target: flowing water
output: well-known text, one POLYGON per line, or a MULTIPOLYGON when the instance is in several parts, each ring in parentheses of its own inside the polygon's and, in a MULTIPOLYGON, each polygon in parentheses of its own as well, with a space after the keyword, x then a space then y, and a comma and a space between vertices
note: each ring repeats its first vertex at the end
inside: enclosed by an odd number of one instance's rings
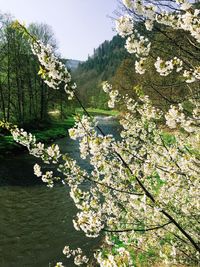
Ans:
MULTIPOLYGON (((10 157, 6 157, 0 160, 0 243, 0 267, 53 267, 57 261, 63 261, 67 267, 74 266, 72 261, 67 260, 63 257, 62 250, 65 245, 69 245, 73 248, 80 247, 85 251, 90 254, 100 240, 86 238, 82 232, 75 231, 72 224, 72 219, 77 210, 68 194, 69 190, 67 186, 57 185, 51 189, 39 182, 38 178, 33 175, 33 166, 36 159, 26 154, 10 157)), ((78 160, 83 167, 90 168, 88 164, 80 160, 77 142, 71 140, 68 136, 57 141, 62 151, 68 153, 74 158, 78 160)), ((117 133, 118 129, 117 122, 110 118, 97 117, 103 130, 107 133, 117 133)))

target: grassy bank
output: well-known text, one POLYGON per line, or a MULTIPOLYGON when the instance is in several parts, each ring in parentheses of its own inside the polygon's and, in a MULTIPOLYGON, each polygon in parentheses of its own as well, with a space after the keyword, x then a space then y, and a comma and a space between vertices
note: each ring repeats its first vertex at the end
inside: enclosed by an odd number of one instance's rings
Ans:
MULTIPOLYGON (((106 110, 94 108, 87 108, 88 113, 92 116, 99 115, 114 116, 120 115, 118 114, 120 113, 116 110, 106 110)), ((80 108, 76 108, 76 112, 81 114, 85 113, 82 111, 84 110, 80 108)))
MULTIPOLYGON (((36 130, 24 129, 30 132, 36 136, 38 142, 48 143, 51 142, 56 139, 66 136, 66 131, 74 125, 74 121, 73 117, 69 117, 69 118, 63 121, 54 120, 49 124, 45 126, 41 129, 40 130, 36 130)), ((0 136, 0 156, 2 157, 6 154, 16 153, 25 149, 21 146, 15 142, 14 141, 11 135, 6 135, 4 136, 0 136)), ((99 115, 112 116, 116 116, 120 113, 119 112, 115 110, 104 110, 100 109, 88 108, 87 110, 91 115, 92 116, 99 115)), ((75 113, 83 114, 84 113, 82 109, 80 108, 75 109, 75 113)))
MULTIPOLYGON (((40 130, 30 130, 30 132, 36 136, 38 142, 41 141, 41 142, 48 143, 58 138, 60 138, 66 136, 66 131, 74 125, 74 120, 71 116, 69 118, 65 120, 60 122, 56 121, 51 122, 49 125, 40 130)), ((6 154, 17 153, 15 152, 23 151, 24 149, 21 145, 17 144, 13 139, 11 135, 7 135, 5 136, 1 136, 0 139, 0 156, 2 157, 6 154)), ((27 131, 29 131, 28 128, 27 131)))
MULTIPOLYGON (((45 126, 41 129, 40 130, 36 130, 24 129, 30 132, 36 136, 38 142, 48 143, 51 142, 56 139, 66 136, 66 131, 73 126, 74 122, 74 121, 73 117, 70 117, 64 121, 54 120, 49 124, 45 126)), ((6 135, 4 136, 0 136, 0 155, 2 158, 5 154, 16 153, 25 149, 14 141, 11 135, 6 135)), ((119 112, 115 110, 107 110, 91 108, 86 109, 90 114, 92 116, 98 115, 107 116, 115 116, 119 115, 119 112)), ((84 114, 83 109, 79 108, 76 108, 75 113, 84 114)))

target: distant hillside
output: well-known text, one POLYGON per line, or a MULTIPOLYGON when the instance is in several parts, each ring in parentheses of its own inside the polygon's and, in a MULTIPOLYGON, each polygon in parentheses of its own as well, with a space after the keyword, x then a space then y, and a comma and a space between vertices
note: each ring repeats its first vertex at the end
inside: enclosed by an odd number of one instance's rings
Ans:
POLYGON ((89 56, 88 60, 80 64, 78 71, 82 72, 91 70, 95 70, 97 73, 102 75, 102 78, 106 79, 113 75, 114 74, 116 69, 123 59, 127 57, 128 55, 124 47, 125 41, 120 37, 121 36, 115 35, 111 41, 105 41, 96 49, 94 49, 94 53, 90 58, 89 56))
POLYGON ((82 100, 86 106, 100 107, 105 108, 104 106, 106 102, 106 95, 102 92, 101 85, 102 81, 109 80, 113 77, 117 69, 121 63, 125 58, 130 57, 126 51, 124 47, 124 39, 117 35, 110 41, 106 41, 100 45, 97 49, 94 49, 94 54, 86 61, 78 65, 78 67, 74 73, 74 77, 78 85, 79 90, 82 100))
POLYGON ((66 63, 69 68, 73 71, 77 69, 79 64, 83 62, 83 61, 71 59, 68 59, 66 63))
MULTIPOLYGON (((179 73, 173 71, 170 75, 170 84, 169 81, 169 77, 161 76, 158 75, 154 66, 155 59, 159 56, 165 58, 169 58, 169 53, 168 48, 172 46, 172 40, 176 41, 173 45, 174 47, 170 51, 171 58, 177 56, 177 43, 184 48, 184 51, 178 51, 183 58, 188 58, 186 51, 191 49, 188 43, 187 35, 184 37, 181 31, 172 31, 169 33, 165 34, 165 26, 160 26, 150 32, 146 30, 142 24, 138 23, 136 26, 141 35, 147 36, 152 43, 151 54, 146 64, 147 71, 142 75, 137 74, 135 71, 135 62, 136 58, 134 54, 128 54, 124 46, 126 41, 118 35, 114 36, 112 40, 103 42, 97 49, 94 49, 94 54, 86 61, 78 65, 78 68, 74 71, 73 76, 78 86, 79 94, 85 107, 107 108, 107 96, 102 89, 102 82, 106 80, 111 82, 114 89, 117 89, 122 94, 129 94, 131 97, 138 98, 134 88, 139 85, 142 89, 142 93, 148 94, 155 105, 163 109, 167 109, 169 105, 180 102, 184 99, 187 99, 187 94, 190 94, 187 84, 183 84, 181 79, 179 73)), ((196 84, 194 84, 193 90, 198 92, 196 84)), ((195 49, 191 52, 195 55, 195 49)))
POLYGON ((78 67, 79 64, 82 63, 83 63, 83 61, 71 59, 64 59, 63 57, 62 61, 65 65, 65 66, 71 70, 71 71, 75 71, 78 67))

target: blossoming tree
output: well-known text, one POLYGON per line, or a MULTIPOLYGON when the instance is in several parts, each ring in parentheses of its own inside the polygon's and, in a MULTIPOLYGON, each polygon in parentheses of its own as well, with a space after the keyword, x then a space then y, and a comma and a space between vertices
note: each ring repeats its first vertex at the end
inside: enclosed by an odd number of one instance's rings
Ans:
MULTIPOLYGON (((34 136, 5 122, 1 122, 1 126, 10 129, 14 139, 28 148, 29 152, 35 156, 41 158, 46 164, 55 164, 59 172, 63 173, 63 178, 55 177, 52 171, 43 172, 42 168, 37 164, 33 167, 35 175, 41 178, 51 188, 56 180, 61 180, 70 187, 70 195, 79 211, 73 221, 75 229, 83 232, 89 237, 94 238, 100 235, 104 236, 104 244, 93 253, 99 266, 138 266, 140 260, 147 258, 149 266, 153 266, 154 262, 160 262, 170 265, 181 263, 192 266, 197 266, 199 259, 200 246, 199 241, 198 210, 199 206, 200 142, 200 104, 198 99, 191 99, 192 109, 191 114, 186 113, 182 104, 172 106, 166 114, 153 107, 148 96, 139 95, 139 102, 127 96, 122 96, 106 81, 102 88, 110 97, 108 104, 112 109, 117 104, 126 103, 126 112, 120 120, 122 127, 121 138, 118 142, 110 135, 106 135, 103 131, 93 120, 84 108, 85 116, 77 117, 74 128, 69 130, 70 137, 79 141, 81 159, 88 159, 92 167, 92 171, 88 172, 80 167, 75 160, 71 159, 68 155, 62 155, 57 144, 46 148, 42 143, 37 143, 34 136), (171 134, 170 139, 166 137, 169 131, 171 134), (82 185, 87 183, 87 190, 82 185)), ((177 5, 175 11, 171 12, 161 8, 157 9, 152 0, 150 5, 146 1, 136 0, 123 0, 128 14, 117 19, 116 26, 118 33, 126 39, 126 48, 129 53, 135 53, 138 59, 135 63, 136 72, 142 75, 146 71, 145 66, 151 50, 151 42, 134 29, 134 15, 142 16, 147 30, 151 31, 155 24, 163 24, 170 28, 184 31, 191 35, 192 44, 199 48, 200 38, 200 23, 199 10, 186 0, 169 1, 177 5)), ((51 47, 45 46, 37 40, 19 22, 12 25, 23 32, 30 42, 32 51, 38 58, 41 66, 39 73, 46 83, 54 89, 59 89, 59 85, 63 84, 69 98, 75 97, 81 105, 76 89, 76 85, 71 82, 71 76, 68 71, 52 52, 51 47)), ((179 72, 187 84, 200 80, 200 66, 194 65, 189 66, 184 61, 177 57, 166 59, 158 57, 153 64, 159 76, 167 76, 174 71, 179 72)), ((73 250, 66 246, 63 251, 67 258, 73 256, 75 265, 88 264, 88 259, 80 248, 73 250)), ((56 266, 65 266, 60 261, 56 266)))

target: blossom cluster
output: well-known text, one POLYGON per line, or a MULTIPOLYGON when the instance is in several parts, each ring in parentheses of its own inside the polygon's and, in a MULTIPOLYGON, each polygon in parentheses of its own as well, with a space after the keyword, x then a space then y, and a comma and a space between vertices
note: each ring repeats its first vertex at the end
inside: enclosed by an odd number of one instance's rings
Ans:
POLYGON ((194 69, 186 70, 184 70, 183 77, 185 78, 187 83, 191 83, 197 81, 199 81, 200 79, 200 67, 198 66, 199 67, 194 67, 194 69))
POLYGON ((131 16, 127 15, 126 16, 120 17, 116 22, 116 28, 119 33, 120 36, 124 37, 133 33, 133 20, 131 16))
MULTIPOLYGON (((164 9, 159 8, 159 13, 157 7, 153 2, 153 0, 151 4, 146 4, 146 2, 141 0, 123 0, 123 4, 130 10, 135 12, 138 15, 140 15, 144 17, 148 22, 144 25, 148 25, 146 29, 151 30, 150 23, 151 25, 155 21, 158 23, 166 25, 178 29, 182 29, 190 32, 193 37, 198 41, 196 42, 200 42, 199 28, 200 20, 198 14, 199 16, 199 10, 194 8, 193 7, 193 6, 189 1, 185 0, 184 1, 180 0, 176 0, 176 4, 177 4, 179 9, 183 11, 178 13, 173 13, 164 9)), ((123 20, 122 16, 120 20, 123 20)))
POLYGON ((65 83, 69 83, 71 81, 71 77, 70 73, 66 70, 65 66, 59 61, 53 53, 53 49, 49 44, 45 45, 40 41, 36 41, 38 42, 32 42, 31 47, 33 54, 37 56, 41 66, 40 65, 40 70, 38 74, 42 75, 41 76, 48 85, 50 87, 55 89, 59 89, 59 86, 63 80, 65 83))
POLYGON ((64 87, 69 99, 73 97, 74 93, 73 92, 75 88, 76 90, 76 84, 71 84, 71 75, 64 64, 54 55, 52 47, 49 44, 45 45, 40 41, 35 42, 31 40, 32 41, 31 46, 31 47, 33 54, 37 56, 40 63, 40 69, 38 73, 42 78, 48 86, 54 89, 59 89, 59 84, 64 84, 64 87))
MULTIPOLYGON (((164 25, 173 29, 180 30, 190 33, 193 38, 200 44, 200 10, 196 8, 193 4, 186 0, 177 0, 176 3, 178 12, 172 12, 167 10, 161 7, 157 8, 156 4, 152 0, 151 4, 147 4, 146 1, 136 0, 123 0, 123 3, 129 12, 138 16, 142 17, 145 21, 144 25, 149 32, 153 29, 155 22, 159 24, 164 25)), ((126 43, 125 47, 129 53, 135 53, 138 58, 135 64, 136 72, 140 74, 144 74, 146 69, 145 64, 150 53, 151 49, 151 44, 147 38, 141 37, 138 42, 138 33, 134 35, 134 21, 132 16, 132 20, 130 15, 126 15, 117 20, 116 24, 116 28, 118 32, 122 37, 126 38, 126 43), (125 18, 128 19, 128 23, 124 23, 125 18), (131 20, 133 24, 131 29, 131 20)), ((174 70, 179 73, 184 78, 187 83, 191 83, 200 80, 200 69, 199 65, 188 69, 188 65, 183 66, 183 61, 180 59, 175 57, 174 59, 170 60, 165 60, 158 57, 154 64, 157 72, 162 76, 167 76, 174 70)))
POLYGON ((166 120, 166 124, 170 127, 169 128, 173 129, 178 127, 178 125, 182 128, 187 132, 194 132, 195 130, 198 126, 198 121, 195 117, 195 112, 200 112, 199 107, 195 107, 197 108, 193 111, 193 117, 189 119, 187 119, 183 111, 183 107, 181 105, 177 106, 179 107, 171 106, 168 112, 165 116, 166 120))
POLYGON ((100 265, 101 266, 109 266, 116 267, 120 266, 129 267, 134 267, 134 264, 129 251, 127 250, 123 247, 117 247, 115 250, 114 256, 112 253, 105 253, 104 251, 100 251, 95 254, 95 257, 100 265))
POLYGON ((61 262, 57 262, 55 266, 56 267, 64 267, 63 263, 61 262))
POLYGON ((34 173, 37 177, 41 177, 41 179, 43 182, 48 184, 48 187, 53 187, 54 183, 53 182, 53 171, 48 171, 44 174, 42 173, 40 165, 36 164, 35 164, 33 168, 34 169, 34 173))
POLYGON ((130 54, 132 53, 136 54, 137 57, 147 57, 149 55, 151 44, 148 39, 143 36, 142 36, 136 31, 135 30, 135 34, 133 34, 127 38, 125 47, 130 54))
POLYGON ((50 163, 57 163, 61 155, 58 145, 54 145, 54 144, 46 148, 43 146, 45 145, 40 142, 36 143, 36 137, 30 133, 27 133, 24 129, 20 129, 16 127, 15 128, 11 130, 12 135, 14 140, 22 145, 27 147, 30 153, 36 157, 41 157, 44 162, 49 164, 50 163))
POLYGON ((63 250, 63 253, 67 258, 74 257, 74 264, 78 266, 84 264, 88 262, 89 260, 85 255, 84 256, 81 248, 76 248, 78 249, 72 250, 68 247, 70 246, 65 246, 63 250))
POLYGON ((116 101, 117 103, 118 94, 119 94, 118 90, 114 90, 112 89, 112 85, 110 84, 106 81, 104 83, 103 81, 102 87, 104 92, 109 93, 110 101, 109 99, 108 106, 110 108, 114 108, 115 106, 116 101))
POLYGON ((55 89, 59 89, 61 84, 62 85, 63 85, 66 93, 67 93, 69 99, 72 99, 74 95, 74 91, 77 87, 75 83, 72 83, 71 75, 67 68, 66 67, 56 55, 55 55, 53 47, 49 44, 45 44, 41 41, 36 39, 35 36, 31 35, 24 26, 17 21, 13 22, 13 27, 17 29, 23 33, 27 38, 30 44, 31 48, 33 54, 37 57, 40 64, 40 68, 38 73, 47 85, 51 88, 55 89))
MULTIPOLYGON (((120 36, 125 37, 127 37, 125 47, 130 54, 132 54, 133 53, 137 55, 135 56, 141 60, 137 61, 136 62, 136 72, 142 74, 145 72, 144 63, 146 60, 149 54, 151 46, 151 44, 147 38, 141 35, 140 34, 133 26, 133 18, 132 20, 130 16, 126 16, 124 17, 120 17, 116 22, 116 29, 120 36)), ((148 19, 147 24, 148 31, 151 28, 151 24, 148 19)))
MULTIPOLYGON (((15 129, 11 129, 11 132, 14 140, 20 144, 24 146, 26 146, 29 151, 30 154, 38 158, 38 157, 42 159, 44 163, 49 164, 56 164, 61 156, 60 150, 58 146, 59 145, 54 145, 54 144, 46 148, 45 147, 41 142, 36 142, 36 137, 30 133, 29 134, 25 131, 23 129, 19 129, 16 127, 13 128, 15 129)), ((51 171, 46 171, 43 175, 41 168, 38 164, 34 164, 34 173, 37 177, 41 177, 42 181, 46 183, 48 187, 53 187, 54 183, 54 181, 59 180, 59 178, 54 176, 53 172, 51 171)))
POLYGON ((156 71, 162 76, 166 76, 170 74, 174 69, 175 67, 176 71, 176 72, 180 72, 182 69, 183 62, 179 58, 175 57, 171 60, 167 61, 162 60, 159 56, 157 59, 157 60, 154 65, 155 65, 156 71))

